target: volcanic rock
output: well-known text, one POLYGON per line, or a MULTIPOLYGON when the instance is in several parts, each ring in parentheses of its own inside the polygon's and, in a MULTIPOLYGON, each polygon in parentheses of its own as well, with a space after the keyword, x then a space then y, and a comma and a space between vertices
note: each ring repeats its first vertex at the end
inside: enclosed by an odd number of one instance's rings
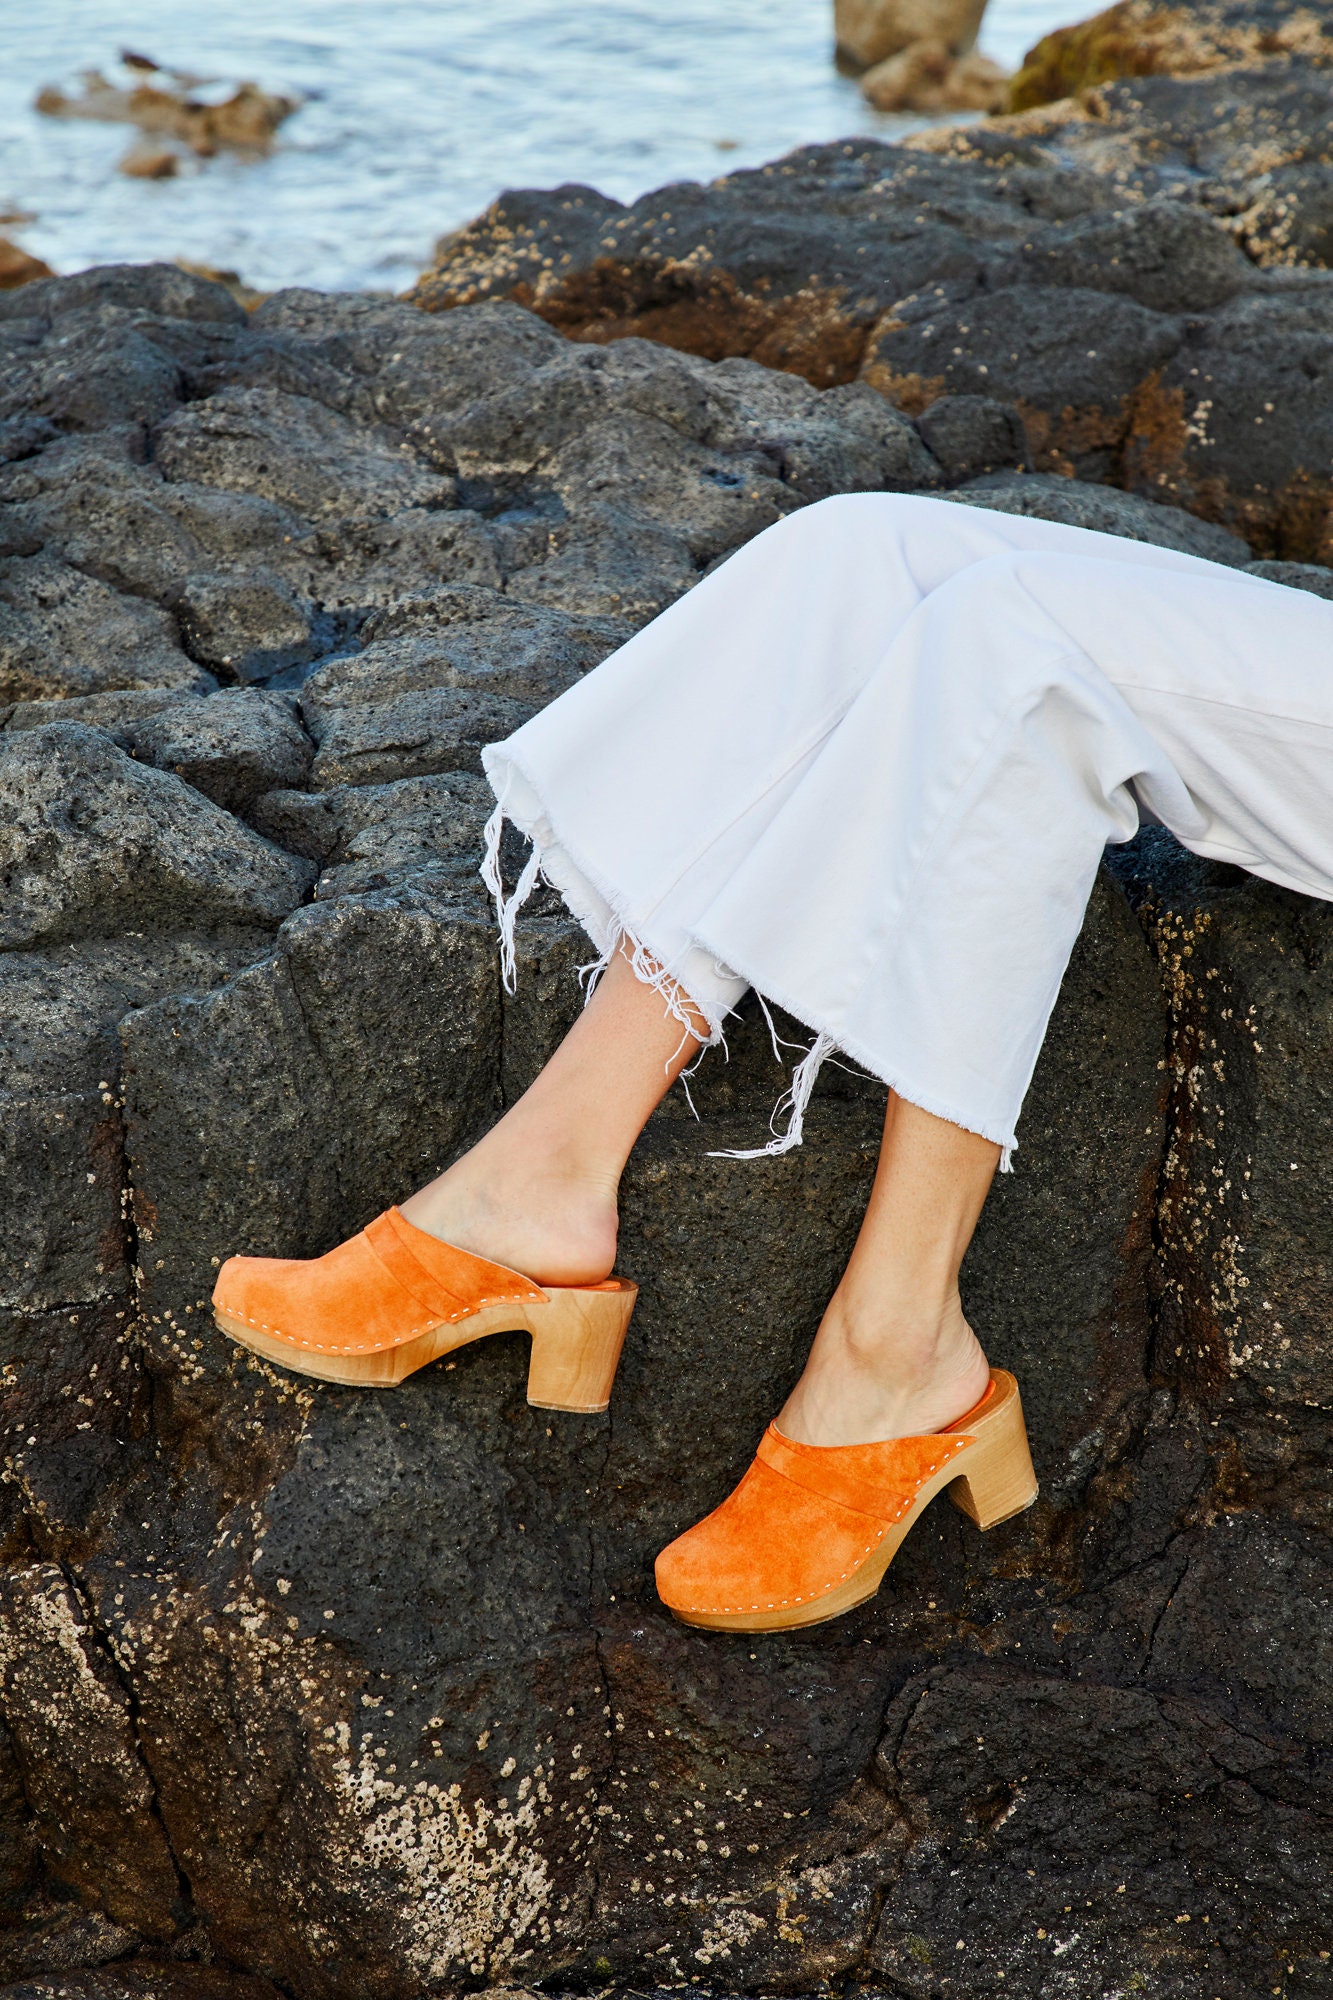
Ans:
POLYGON ((97 580, 40 553, 31 557, 0 558, 0 700, 24 700, 89 693, 117 687, 208 688, 216 683, 179 649, 173 618, 164 611, 117 592, 97 580))
POLYGON ((898 148, 863 140, 802 149, 768 166, 651 193, 628 208, 585 187, 514 191, 445 242, 412 297, 431 313, 499 296, 518 300, 580 342, 605 343, 639 335, 712 359, 742 355, 826 386, 862 379, 914 416, 944 395, 985 395, 1017 406, 1039 469, 1121 486, 1180 505, 1246 537, 1261 558, 1328 563, 1331 490, 1318 384, 1329 365, 1333 192, 1333 69, 1319 13, 1275 7, 1271 24, 1212 7, 1199 14, 1212 53, 1184 73, 1137 74, 1013 116, 918 134, 898 148), (1294 390, 1297 372, 1315 387, 1309 399, 1294 390))
POLYGON ((1265 572, 1309 568, 1322 576, 1330 574, 1311 565, 1251 565, 1248 546, 1238 535, 1180 511, 1168 510, 1130 494, 1076 480, 1043 475, 1018 475, 998 473, 967 481, 946 496, 952 501, 1048 520, 1172 548, 1222 564, 1265 572))
POLYGON ((1333 13, 1324 0, 1294 7, 1248 4, 1248 0, 1209 0, 1185 7, 1158 4, 1158 0, 1117 0, 1117 4, 1075 25, 1055 30, 1036 44, 1013 80, 1011 106, 1014 111, 1075 96, 1088 88, 1117 78, 1206 73, 1239 64, 1267 63, 1296 57, 1304 64, 1333 67, 1333 13))
POLYGON ((0 749, 0 860, 6 892, 0 918, 0 950, 92 937, 117 935, 131 927, 181 928, 211 924, 276 924, 301 901, 306 878, 299 863, 246 830, 179 779, 132 762, 102 733, 81 723, 54 722, 26 732, 8 732, 0 749))
POLYGON ((1291 587, 1304 589, 1333 600, 1333 570, 1319 565, 1270 561, 1261 561, 1246 565, 1248 572, 1291 587))
MULTIPOLYGON (((1022 1381, 1043 1490, 1035 1509, 982 1539, 944 1503, 912 1535, 878 1598, 834 1625, 760 1644, 678 1627, 651 1591, 656 1549, 724 1496, 787 1390, 856 1230, 873 1171, 884 1089, 827 1065, 797 1152, 743 1165, 716 1155, 760 1141, 807 1032, 748 998, 684 1096, 667 1096, 625 1175, 621 1264, 644 1288, 609 1415, 578 1419, 526 1405, 524 1337, 482 1341, 385 1396, 323 1386, 246 1358, 212 1327, 207 1297, 227 1253, 319 1254, 449 1161, 523 1091, 580 1008, 588 941, 548 891, 518 924, 518 990, 501 986, 490 900, 475 875, 490 792, 471 764, 481 742, 558 694, 765 524, 835 491, 909 491, 1073 521, 1238 564, 1269 563, 1258 507, 1319 421, 1309 391, 1318 336, 1265 349, 1245 313, 1312 314, 1321 274, 1235 276, 1233 244, 1096 176, 907 155, 934 221, 884 229, 855 357, 933 352, 932 319, 890 309, 939 282, 956 311, 1031 291, 1090 347, 1127 329, 1162 383, 1228 314, 1216 355, 1254 384, 1285 353, 1272 460, 1226 445, 1251 547, 1165 461, 1125 488, 1086 475, 1125 469, 1141 392, 1127 363, 1058 367, 1106 420, 1078 435, 1040 403, 1040 372, 957 373, 914 417, 862 379, 824 390, 740 355, 716 361, 640 339, 578 344, 508 300, 432 315, 401 303, 286 292, 245 316, 221 286, 161 268, 42 281, 0 303, 8 353, 0 523, 9 605, 0 725, 0 1359, 0 1977, 51 2000, 442 2000, 461 1991, 887 1993, 1255 1993, 1324 1978, 1328 1329, 1333 1181, 1327 906, 1259 884, 1144 832, 1101 873, 1024 1113, 1015 1173, 999 1178, 963 1274, 969 1313, 1022 1381), (1126 213, 1115 289, 1089 286, 1089 231, 1126 213)), ((811 218, 835 168, 860 215, 874 174, 908 192, 903 154, 807 155, 811 218)))

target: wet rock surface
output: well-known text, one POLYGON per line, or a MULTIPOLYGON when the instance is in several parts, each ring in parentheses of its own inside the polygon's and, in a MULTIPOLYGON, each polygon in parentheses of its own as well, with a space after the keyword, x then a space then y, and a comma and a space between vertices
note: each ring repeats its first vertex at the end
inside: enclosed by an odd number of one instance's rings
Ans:
POLYGON ((1101 875, 1024 1117, 1017 1173, 999 1182, 966 1268, 966 1297, 996 1360, 1020 1371, 1044 1490, 1035 1510, 982 1539, 948 1506, 932 1509, 874 1602, 828 1628, 758 1643, 675 1626, 651 1591, 655 1550, 727 1492, 792 1378, 855 1230, 873 1171, 882 1089, 828 1067, 797 1153, 744 1167, 712 1155, 760 1136, 785 1075, 752 1001, 720 1058, 656 1115, 626 1177, 622 1264, 645 1288, 610 1414, 582 1420, 526 1406, 524 1337, 488 1339, 385 1396, 322 1387, 245 1360, 213 1330, 205 1301, 228 1252, 319 1253, 450 1159, 524 1088, 577 1011, 586 941, 548 896, 519 928, 519 990, 505 994, 475 860, 489 803, 475 748, 556 694, 770 520, 838 490, 911 490, 1081 522, 1248 565, 1265 541, 1116 485, 1028 471, 1033 430, 1007 389, 936 396, 917 421, 862 380, 820 391, 796 374, 640 341, 580 344, 509 301, 435 314, 377 301, 282 293, 246 318, 222 289, 177 271, 106 271, 0 298, 0 332, 20 352, 0 494, 6 573, 56 573, 106 612, 48 625, 14 585, 0 726, 0 1180, 5 1202, 0 1608, 0 1978, 41 2000, 401 2000, 499 1984, 605 1992, 1260 1996, 1329 1991, 1327 1483, 1333 1095, 1327 908, 1200 863, 1145 834, 1101 875))

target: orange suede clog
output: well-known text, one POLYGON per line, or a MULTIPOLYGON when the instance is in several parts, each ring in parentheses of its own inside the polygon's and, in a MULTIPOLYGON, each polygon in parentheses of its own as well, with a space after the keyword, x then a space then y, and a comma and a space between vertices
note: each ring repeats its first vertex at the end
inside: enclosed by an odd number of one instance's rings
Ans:
POLYGON ((527 1330, 533 1336, 526 1398, 539 1407, 592 1414, 606 1408, 638 1287, 619 1277, 588 1286, 547 1287, 422 1232, 393 1206, 350 1240, 314 1260, 232 1257, 222 1266, 213 1295, 214 1321, 229 1337, 270 1362, 329 1382, 391 1388, 428 1362, 490 1333, 527 1330))
POLYGON ((679 1620, 691 1625, 742 1632, 778 1631, 826 1622, 872 1597, 907 1533, 936 1494, 945 1488, 956 1505, 984 1530, 1031 1506, 1038 1494, 1015 1377, 993 1369, 987 1394, 975 1408, 941 1432, 856 1446, 819 1447, 788 1440, 771 1424, 748 1471, 728 1499, 664 1550, 655 1564, 658 1595, 679 1620))

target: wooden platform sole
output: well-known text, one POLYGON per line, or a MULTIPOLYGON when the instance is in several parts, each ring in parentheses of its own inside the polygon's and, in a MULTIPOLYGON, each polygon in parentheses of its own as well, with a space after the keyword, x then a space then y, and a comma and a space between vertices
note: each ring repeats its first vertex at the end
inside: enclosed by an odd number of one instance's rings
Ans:
POLYGON ((672 1611, 681 1622, 702 1628, 741 1632, 789 1631, 824 1623, 874 1598, 901 1544, 932 1500, 944 1489, 955 1505, 984 1531, 1032 1507, 1038 1496, 1038 1485, 1031 1459, 1017 1386, 994 1413, 982 1416, 966 1428, 976 1442, 955 1457, 919 1489, 916 1500, 900 1523, 894 1524, 869 1556, 843 1583, 813 1601, 768 1612, 725 1613, 672 1611))
POLYGON ((532 1406, 589 1415, 606 1410, 637 1292, 634 1282, 615 1277, 595 1286, 549 1288, 545 1303, 513 1303, 485 1308, 463 1320, 439 1325, 397 1346, 362 1354, 331 1354, 261 1331, 216 1308, 215 1323, 229 1338, 269 1362, 293 1372, 327 1382, 370 1388, 393 1388, 422 1367, 477 1340, 501 1332, 528 1331, 532 1338, 526 1397, 532 1406))

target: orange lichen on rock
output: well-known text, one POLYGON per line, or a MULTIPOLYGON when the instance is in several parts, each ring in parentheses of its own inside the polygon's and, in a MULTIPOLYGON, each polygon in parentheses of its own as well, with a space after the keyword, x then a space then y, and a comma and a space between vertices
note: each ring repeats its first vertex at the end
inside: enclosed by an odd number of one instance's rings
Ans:
POLYGON ((1008 108, 1015 112, 1062 99, 1116 78, 1196 74, 1232 63, 1295 55, 1316 63, 1328 63, 1333 54, 1321 23, 1314 13, 1298 8, 1276 28, 1262 28, 1256 21, 1164 6, 1153 0, 1119 0, 1116 4, 1087 20, 1053 31, 1034 46, 1012 81, 1008 108))

